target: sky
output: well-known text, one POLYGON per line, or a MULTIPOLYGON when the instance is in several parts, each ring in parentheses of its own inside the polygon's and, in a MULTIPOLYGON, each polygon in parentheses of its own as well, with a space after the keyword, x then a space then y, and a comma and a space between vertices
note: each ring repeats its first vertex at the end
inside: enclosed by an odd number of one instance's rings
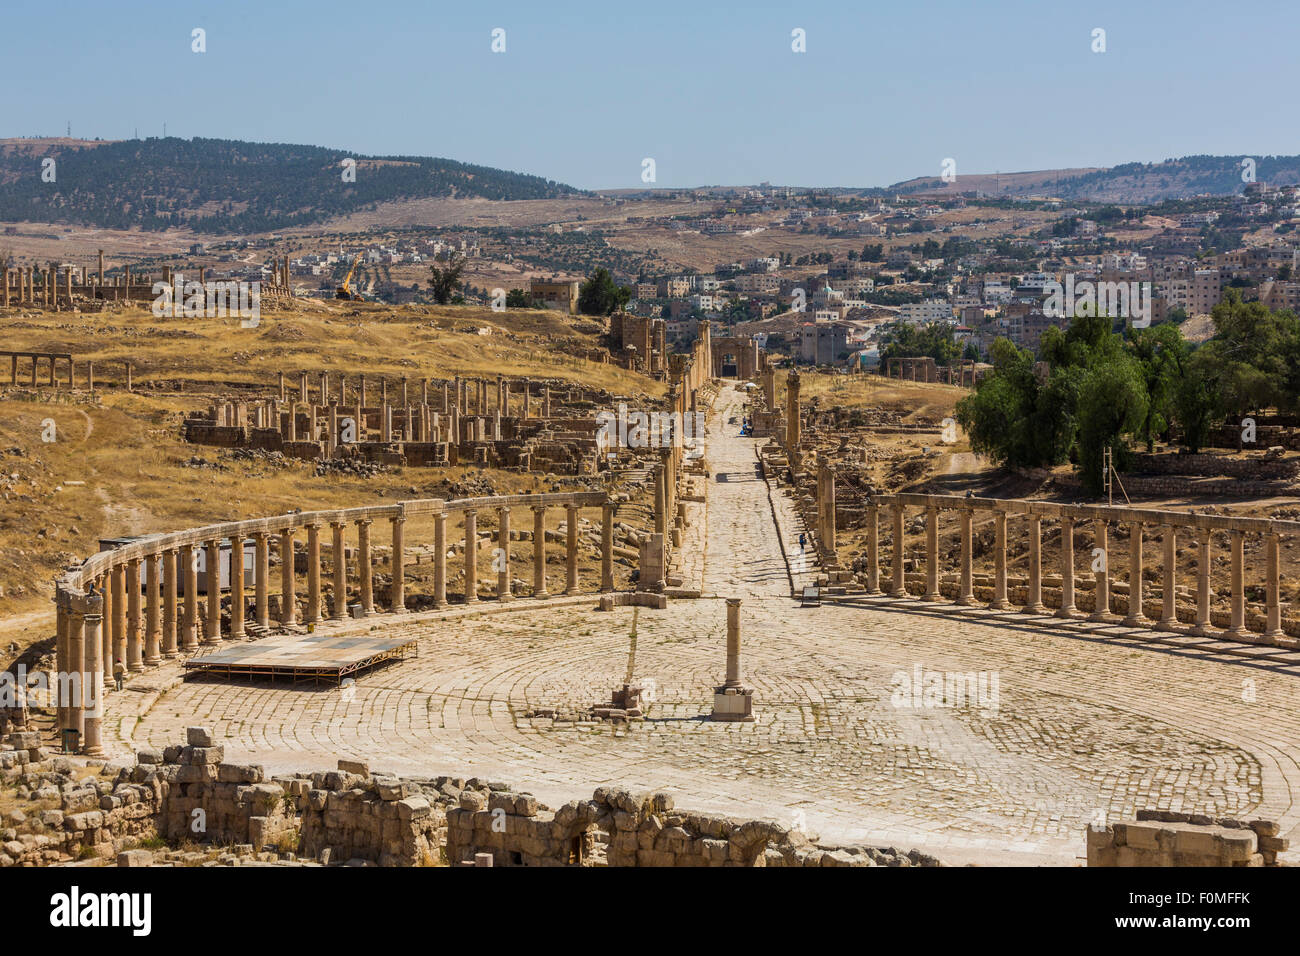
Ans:
POLYGON ((1151 162, 1191 154, 1258 156, 1299 153, 1300 3, 1290 0, 1223 2, 998 2, 699 2, 636 0, 513 2, 191 0, 4 0, 0 22, 1 136, 65 136, 114 139, 167 135, 320 145, 367 155, 436 156, 534 174, 588 189, 643 188, 644 159, 654 159, 655 187, 715 185, 882 186, 917 176, 938 176, 950 157, 958 174, 1151 162), (194 53, 193 30, 203 29, 207 51, 194 53), (504 30, 504 52, 493 52, 493 30, 504 30), (1097 29, 1104 30, 1105 52, 1094 52, 1097 29), (803 30, 804 52, 795 52, 794 30, 803 30))

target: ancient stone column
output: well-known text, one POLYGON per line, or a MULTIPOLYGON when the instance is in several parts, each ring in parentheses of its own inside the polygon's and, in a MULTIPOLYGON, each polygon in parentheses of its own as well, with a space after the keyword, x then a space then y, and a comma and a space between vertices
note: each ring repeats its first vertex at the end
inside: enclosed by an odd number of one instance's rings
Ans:
POLYGON ((69 656, 69 639, 70 617, 66 604, 65 594, 60 590, 56 590, 54 600, 56 612, 55 676, 48 689, 55 695, 56 727, 60 731, 69 728, 69 702, 62 692, 63 676, 73 672, 69 656))
POLYGON ((295 569, 294 538, 295 529, 290 526, 281 530, 280 535, 281 585, 281 623, 286 626, 295 625, 297 616, 294 573, 295 569))
POLYGON ((890 595, 896 597, 906 597, 904 570, 904 506, 901 501, 896 499, 893 505, 893 549, 891 569, 891 579, 890 595))
POLYGON ((819 465, 818 486, 818 498, 820 525, 817 533, 826 558, 833 563, 836 557, 835 468, 824 458, 819 465))
POLYGON ((320 524, 315 521, 307 525, 307 548, 306 552, 307 562, 308 594, 304 617, 304 624, 313 625, 320 620, 321 596, 321 581, 320 572, 321 568, 320 537, 320 524))
POLYGON ((478 544, 476 523, 477 515, 476 511, 471 509, 464 512, 465 534, 465 603, 472 603, 477 601, 477 549, 478 544))
POLYGON ((183 651, 192 653, 198 648, 197 567, 198 556, 191 544, 181 546, 181 569, 184 573, 185 609, 184 622, 182 631, 183 651))
POLYGON ((85 598, 75 598, 67 603, 66 667, 64 671, 69 677, 68 685, 59 684, 60 695, 69 694, 65 702, 64 728, 77 730, 79 742, 84 737, 84 682, 102 677, 97 672, 93 674, 88 670, 85 661, 85 598))
POLYGON ((1130 533, 1129 584, 1128 610, 1123 622, 1127 625, 1136 626, 1150 623, 1143 612, 1143 555, 1142 551, 1144 527, 1142 521, 1130 521, 1130 533))
POLYGON ((578 509, 576 504, 567 504, 566 509, 566 532, 567 536, 566 559, 566 588, 564 593, 569 595, 578 594, 578 509))
POLYGON ((1234 529, 1230 532, 1231 554, 1231 607, 1230 626, 1222 636, 1233 639, 1245 639, 1251 637, 1245 626, 1244 557, 1244 533, 1234 529))
POLYGON ((534 505, 533 509, 534 517, 534 596, 540 598, 549 597, 546 584, 545 551, 545 505, 534 505))
POLYGON ((1028 596, 1027 604, 1021 609, 1023 613, 1046 613, 1047 609, 1042 600, 1042 565, 1041 534, 1041 515, 1031 513, 1028 517, 1030 549, 1029 553, 1028 596))
POLYGON ((1280 589, 1280 548, 1279 535, 1271 530, 1265 537, 1266 563, 1266 621, 1263 638, 1276 643, 1287 636, 1281 626, 1280 589))
POLYGON ((407 611, 404 596, 404 527, 406 518, 401 515, 390 517, 391 529, 391 558, 392 584, 390 593, 391 601, 391 611, 395 613, 402 613, 407 611))
POLYGON ((244 539, 242 535, 232 536, 230 571, 231 595, 230 628, 227 640, 242 640, 246 638, 245 623, 245 606, 244 583, 245 578, 244 553, 244 539))
POLYGON ((437 609, 446 606, 446 559, 447 553, 446 530, 447 513, 443 512, 434 515, 434 605, 437 609))
POLYGON ((1074 618, 1077 614, 1075 603, 1074 552, 1074 518, 1069 516, 1061 516, 1061 554, 1062 598, 1061 605, 1054 616, 1061 618, 1074 618))
POLYGON ((1108 531, 1106 519, 1097 518, 1094 523, 1094 551, 1100 550, 1100 565, 1095 559, 1099 556, 1094 553, 1094 562, 1096 582, 1094 611, 1088 619, 1094 621, 1107 621, 1111 619, 1109 598, 1110 592, 1108 541, 1108 531))
POLYGON ((874 500, 868 499, 864 511, 864 519, 867 566, 866 572, 865 593, 870 594, 880 594, 879 537, 879 509, 874 500))
POLYGON ((786 435, 786 448, 792 470, 798 471, 798 451, 801 440, 799 406, 800 378, 797 370, 792 370, 789 374, 787 380, 786 435))
POLYGON ((1163 590, 1161 618, 1155 626, 1156 630, 1169 631, 1176 630, 1177 621, 1176 606, 1176 534, 1174 526, 1166 525, 1161 528, 1163 551, 1163 590))
POLYGON ((959 580, 959 591, 956 604, 966 606, 974 604, 973 589, 973 513, 972 508, 961 508, 959 512, 960 522, 960 540, 961 562, 959 580))
POLYGON ((731 598, 726 601, 727 611, 726 677, 723 685, 714 688, 714 705, 711 719, 730 721, 754 721, 752 709, 753 691, 743 685, 740 672, 740 599, 731 598))
POLYGON ((370 539, 371 519, 366 518, 357 520, 358 546, 358 561, 361 613, 363 617, 368 616, 374 612, 373 599, 370 539))
POLYGON ((725 687, 737 687, 741 685, 740 664, 740 599, 731 598, 726 600, 727 612, 727 647, 725 687))
POLYGON ((991 609, 1000 610, 1006 609, 1010 606, 1007 597, 1007 512, 1000 510, 994 512, 995 526, 995 574, 993 598, 989 606, 991 609))
POLYGON ((1211 569, 1210 556, 1210 529, 1201 527, 1197 542, 1198 552, 1197 610, 1195 623, 1188 633, 1198 636, 1207 636, 1210 632, 1211 619, 1210 600, 1210 573, 1211 569))
POLYGON ((332 620, 342 620, 346 617, 347 597, 347 569, 344 536, 344 523, 340 521, 331 521, 333 566, 333 605, 332 620))
POLYGON ((113 639, 113 652, 108 663, 110 676, 119 661, 126 667, 126 564, 117 564, 112 573, 113 603, 113 617, 112 621, 113 639))
POLYGON ((220 619, 221 597, 220 572, 220 539, 211 539, 206 544, 205 578, 206 604, 206 625, 203 644, 208 645, 220 643, 220 619))
POLYGON ((926 590, 922 599, 928 601, 938 601, 941 597, 938 587, 939 568, 938 539, 938 525, 939 513, 937 507, 929 506, 926 510, 926 549, 927 553, 926 590))
POLYGON ((614 590, 613 567, 613 532, 614 508, 612 503, 606 502, 602 507, 602 555, 600 592, 610 592, 614 590))
POLYGON ((161 649, 163 657, 171 659, 178 655, 178 608, 177 597, 178 593, 177 564, 178 554, 175 549, 168 549, 162 553, 163 569, 163 616, 161 649))
POLYGON ((103 665, 101 658, 102 596, 95 594, 86 596, 84 600, 84 620, 85 626, 84 661, 81 681, 83 726, 82 753, 92 757, 103 756, 102 728, 104 685, 103 665))
POLYGON ((125 585, 127 600, 126 665, 130 672, 142 672, 144 668, 141 641, 141 589, 140 562, 138 558, 132 558, 127 560, 125 585))
POLYGON ((503 507, 498 510, 497 552, 495 556, 497 564, 497 596, 499 601, 508 601, 512 599, 510 580, 509 554, 510 512, 509 507, 503 507))
POLYGON ((667 478, 666 469, 661 465, 655 467, 654 475, 655 487, 654 485, 655 533, 664 534, 667 528, 667 478))
POLYGON ((160 610, 161 598, 159 574, 160 554, 152 553, 145 557, 146 601, 146 622, 144 656, 143 664, 148 667, 158 666, 161 662, 161 629, 160 610))
POLYGON ((255 552, 255 608, 256 622, 259 628, 264 629, 269 628, 269 588, 270 582, 269 559, 269 544, 267 532, 254 532, 255 552))

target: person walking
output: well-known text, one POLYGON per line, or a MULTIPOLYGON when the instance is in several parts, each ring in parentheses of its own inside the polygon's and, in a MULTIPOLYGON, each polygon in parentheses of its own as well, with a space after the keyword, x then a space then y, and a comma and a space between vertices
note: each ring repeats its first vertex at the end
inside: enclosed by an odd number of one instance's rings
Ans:
POLYGON ((122 691, 124 686, 124 682, 126 670, 121 660, 119 658, 115 663, 113 673, 117 690, 122 691))

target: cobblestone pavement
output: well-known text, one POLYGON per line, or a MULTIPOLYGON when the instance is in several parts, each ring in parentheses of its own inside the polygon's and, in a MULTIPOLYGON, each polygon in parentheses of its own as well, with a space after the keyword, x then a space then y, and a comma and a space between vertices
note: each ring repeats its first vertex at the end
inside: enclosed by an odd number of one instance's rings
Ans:
MULTIPOLYGON (((673 601, 666 610, 636 613, 636 677, 653 681, 655 701, 647 720, 626 727, 523 717, 536 707, 578 710, 607 699, 628 668, 633 609, 594 614, 584 601, 445 620, 395 619, 388 629, 419 636, 419 658, 363 677, 353 692, 207 683, 176 684, 160 694, 111 694, 120 747, 173 743, 194 723, 211 725, 231 759, 261 762, 273 771, 331 767, 338 756, 357 755, 393 772, 447 773, 505 780, 555 805, 605 784, 667 789, 687 808, 774 818, 831 839, 917 847, 952 862, 1075 864, 1082 857, 1087 823, 1153 807, 1278 820, 1297 837, 1300 737, 1300 667, 1169 648, 1142 639, 1073 634, 1045 619, 985 615, 911 601, 800 609, 792 599, 764 483, 753 469, 753 443, 725 420, 738 398, 724 390, 709 452, 708 548, 702 599, 673 601), (710 723, 711 689, 724 677, 725 597, 742 597, 743 673, 755 690, 756 724, 710 723), (898 691, 896 676, 985 672, 984 703, 936 707, 898 691)), ((179 671, 172 661, 148 678, 159 688, 179 671)))

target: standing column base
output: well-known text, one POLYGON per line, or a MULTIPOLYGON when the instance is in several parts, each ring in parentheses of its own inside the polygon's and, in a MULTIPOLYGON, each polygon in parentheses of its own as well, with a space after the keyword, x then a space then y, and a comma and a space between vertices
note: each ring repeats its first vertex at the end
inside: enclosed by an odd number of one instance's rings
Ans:
POLYGON ((1198 622, 1191 627, 1187 632, 1190 636, 1210 636, 1214 632, 1208 622, 1198 622))
POLYGON ((1035 603, 1028 604, 1020 608, 1019 612, 1025 614, 1037 614, 1041 615, 1050 613, 1048 607, 1039 601, 1035 603))
POLYGON ((1062 619, 1079 619, 1083 617, 1083 612, 1079 611, 1073 604, 1061 607, 1054 612, 1053 616, 1062 619))
POLYGON ((1175 632, 1180 630, 1178 622, 1173 619, 1162 619, 1153 625, 1155 630, 1165 632, 1175 632))
POLYGON ((756 720, 753 710, 753 689, 741 686, 723 686, 715 687, 713 709, 710 719, 717 721, 739 721, 752 722, 756 720))

